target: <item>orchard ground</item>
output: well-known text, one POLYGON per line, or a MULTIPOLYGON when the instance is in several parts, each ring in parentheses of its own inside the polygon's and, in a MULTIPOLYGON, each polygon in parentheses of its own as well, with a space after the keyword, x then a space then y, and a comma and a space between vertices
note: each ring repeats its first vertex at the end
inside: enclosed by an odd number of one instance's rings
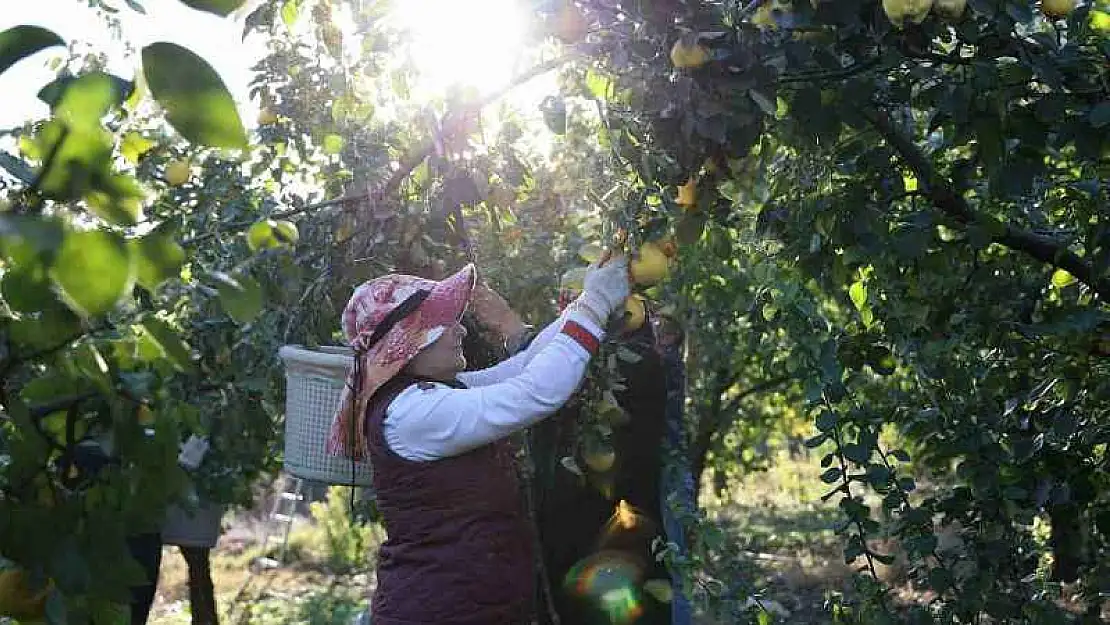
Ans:
MULTIPOLYGON (((290 537, 285 565, 271 569, 252 569, 251 564, 261 555, 273 485, 265 487, 255 508, 225 516, 224 530, 211 562, 221 622, 227 625, 348 625, 364 608, 373 584, 372 565, 376 548, 383 535, 379 527, 352 528, 349 522, 346 492, 338 489, 297 516, 290 537)), ((844 563, 841 545, 833 529, 839 517, 835 503, 822 502, 821 469, 818 452, 795 456, 780 451, 770 469, 731 481, 719 498, 706 481, 701 503, 748 557, 741 570, 770 598, 791 612, 785 623, 832 624, 826 604, 834 597, 853 598, 853 566, 844 563)), ((158 592, 151 620, 151 625, 187 625, 190 621, 186 564, 174 547, 165 547, 158 592)), ((907 578, 904 557, 879 569, 879 577, 891 586, 897 603, 927 603, 932 595, 915 589, 907 578)), ((281 543, 280 525, 270 522, 269 555, 276 556, 281 543)), ((718 625, 709 619, 699 619, 695 625, 718 625)), ((1104 607, 1103 618, 1110 618, 1110 602, 1104 607)), ((892 552, 893 542, 879 546, 892 552)), ((941 541, 953 538, 941 532, 941 541)))
MULTIPOLYGON (((367 527, 359 533, 338 531, 347 524, 347 498, 336 491, 329 500, 313 504, 310 514, 299 516, 293 525, 285 566, 251 573, 250 564, 260 555, 269 509, 266 504, 225 517, 225 530, 213 555, 213 575, 223 623, 268 625, 307 623, 315 625, 347 624, 362 608, 373 584, 370 569, 381 529, 367 527), (366 547, 358 548, 360 538, 366 547)), ((852 596, 852 568, 843 563, 841 547, 832 529, 837 519, 835 504, 821 502, 818 454, 792 459, 783 453, 768 472, 755 473, 732 483, 723 497, 703 495, 703 505, 750 557, 745 569, 768 596, 791 611, 790 623, 829 623, 824 604, 832 592, 852 596)), ((183 625, 189 623, 187 569, 175 547, 165 547, 152 625, 183 625)), ((274 556, 280 544, 280 530, 273 524, 269 552, 274 556)), ((905 583, 901 583, 903 600, 919 600, 905 583)), ((883 571, 892 582, 901 582, 901 571, 883 571)))

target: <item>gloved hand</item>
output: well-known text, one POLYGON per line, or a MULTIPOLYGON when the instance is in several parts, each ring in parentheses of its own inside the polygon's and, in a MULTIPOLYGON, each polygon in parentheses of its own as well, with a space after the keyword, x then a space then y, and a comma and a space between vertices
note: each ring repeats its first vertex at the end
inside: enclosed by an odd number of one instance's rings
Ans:
POLYGON ((604 266, 591 265, 587 271, 583 284, 583 292, 575 302, 576 308, 584 312, 600 327, 604 327, 608 318, 618 307, 622 307, 625 300, 630 294, 627 256, 613 256, 604 266))
POLYGON ((194 434, 190 436, 188 440, 180 446, 178 460, 179 465, 188 470, 196 470, 200 465, 209 448, 207 440, 194 434))

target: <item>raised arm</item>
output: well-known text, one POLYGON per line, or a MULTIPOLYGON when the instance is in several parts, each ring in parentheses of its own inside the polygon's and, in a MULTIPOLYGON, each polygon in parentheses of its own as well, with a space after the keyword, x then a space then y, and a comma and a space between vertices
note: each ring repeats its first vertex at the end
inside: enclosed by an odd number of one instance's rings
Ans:
POLYGON ((478 370, 461 372, 457 377, 462 383, 471 388, 486 386, 500 382, 521 374, 528 363, 562 330, 570 312, 569 308, 544 328, 530 343, 525 349, 490 367, 478 370))
POLYGON ((395 452, 409 459, 427 461, 457 455, 507 436, 552 414, 570 398, 582 380, 590 358, 603 337, 603 327, 611 312, 621 305, 629 293, 626 258, 621 257, 600 268, 591 268, 585 281, 583 293, 549 329, 555 327, 549 340, 536 348, 534 355, 521 366, 520 372, 501 381, 475 388, 457 389, 444 385, 414 386, 401 393, 388 408, 385 426, 386 439, 395 452))

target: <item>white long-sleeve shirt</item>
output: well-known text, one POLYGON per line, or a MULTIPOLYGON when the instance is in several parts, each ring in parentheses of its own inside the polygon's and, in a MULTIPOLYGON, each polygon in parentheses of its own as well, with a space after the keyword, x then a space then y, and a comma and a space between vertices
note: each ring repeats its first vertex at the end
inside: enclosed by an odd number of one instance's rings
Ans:
POLYGON ((505 437, 515 431, 529 426, 554 413, 571 397, 581 381, 592 353, 575 334, 583 329, 598 341, 604 332, 581 314, 569 309, 538 335, 527 349, 494 366, 481 370, 460 373, 457 378, 468 387, 461 390, 439 383, 412 385, 401 392, 388 406, 383 426, 386 441, 394 452, 408 460, 429 461, 457 455, 505 437))

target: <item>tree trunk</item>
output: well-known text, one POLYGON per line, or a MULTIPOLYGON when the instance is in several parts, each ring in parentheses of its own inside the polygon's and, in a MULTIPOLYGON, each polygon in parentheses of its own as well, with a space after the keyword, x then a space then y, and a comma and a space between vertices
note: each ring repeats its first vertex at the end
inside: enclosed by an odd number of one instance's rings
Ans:
POLYGON ((1083 529, 1080 522, 1080 506, 1073 504, 1051 505, 1048 509, 1051 525, 1050 543, 1053 553, 1053 565, 1051 575, 1051 580, 1067 583, 1077 581, 1082 560, 1083 542, 1083 529))
POLYGON ((701 478, 706 466, 708 453, 718 432, 725 423, 725 415, 738 412, 742 400, 752 395, 764 392, 780 386, 792 380, 793 376, 780 376, 759 383, 733 397, 726 404, 722 401, 724 393, 737 382, 737 376, 731 376, 727 370, 719 369, 715 375, 713 393, 708 403, 708 408, 699 420, 691 454, 691 464, 696 490, 700 493, 701 478))
POLYGON ((720 414, 723 394, 727 390, 729 382, 729 374, 727 370, 722 368, 717 370, 714 375, 712 392, 705 410, 701 415, 697 425, 696 432, 691 451, 691 469, 694 482, 695 494, 695 502, 700 494, 702 477, 706 466, 709 451, 720 424, 720 414))

